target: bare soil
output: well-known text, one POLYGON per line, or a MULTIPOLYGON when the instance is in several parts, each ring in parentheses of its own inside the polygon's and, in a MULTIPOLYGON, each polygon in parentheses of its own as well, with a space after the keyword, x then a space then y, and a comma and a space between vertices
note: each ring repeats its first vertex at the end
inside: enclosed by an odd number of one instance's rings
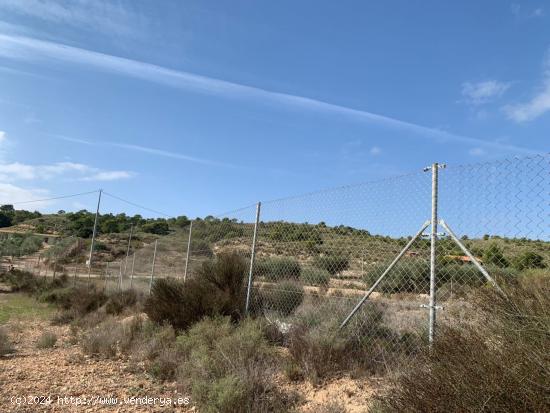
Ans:
POLYGON ((149 412, 190 412, 196 410, 190 406, 162 406, 158 400, 157 404, 141 405, 129 404, 123 399, 133 397, 139 398, 150 397, 174 399, 187 396, 178 392, 175 383, 161 383, 155 382, 143 372, 136 371, 127 360, 104 360, 91 358, 82 354, 78 345, 74 344, 67 326, 50 326, 43 322, 33 321, 9 321, 5 327, 16 350, 14 354, 0 358, 0 412, 7 412, 149 412), (36 343, 43 330, 52 331, 59 339, 53 349, 36 349, 36 343), (86 398, 91 401, 89 405, 63 404, 62 398, 86 398), (27 398, 25 403, 19 405, 14 402, 13 397, 27 398), (99 400, 99 398, 110 399, 106 405, 107 400, 99 400))
MULTIPOLYGON (((2 326, 7 332, 16 352, 0 358, 0 412, 161 412, 189 412, 198 411, 191 402, 186 406, 161 405, 160 399, 156 404, 143 405, 129 404, 131 397, 137 398, 154 397, 174 400, 187 397, 175 383, 156 382, 139 366, 127 359, 108 360, 90 357, 83 354, 68 326, 54 326, 49 324, 48 316, 40 319, 23 316, 12 318, 2 326), (53 332, 58 338, 54 348, 37 349, 36 344, 43 331, 53 332), (89 404, 75 405, 80 397, 79 404, 86 398, 89 404), (73 404, 67 398, 73 396, 73 404)), ((337 378, 318 386, 305 382, 293 383, 282 377, 278 383, 283 389, 296 392, 301 396, 300 412, 317 412, 321 406, 336 402, 346 407, 348 413, 362 413, 366 411, 375 389, 379 387, 379 382, 373 378, 353 379, 346 377, 337 378)), ((7 303, 7 294, 0 293, 0 306, 7 303)), ((8 294, 13 298, 16 294, 8 294)))

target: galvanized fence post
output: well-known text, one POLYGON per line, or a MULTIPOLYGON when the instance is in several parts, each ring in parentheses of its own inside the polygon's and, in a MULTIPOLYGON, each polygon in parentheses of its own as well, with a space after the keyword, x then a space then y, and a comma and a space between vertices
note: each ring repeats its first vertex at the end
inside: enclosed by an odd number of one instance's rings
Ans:
POLYGON ((261 202, 258 202, 256 210, 256 216, 254 228, 252 244, 251 251, 251 255, 249 271, 247 291, 245 309, 245 313, 248 314, 249 310, 251 293, 253 281, 253 273, 255 257, 256 250, 256 246, 257 234, 260 216, 261 206, 261 202))
POLYGON ((57 254, 54 254, 54 261, 53 276, 54 280, 56 278, 57 268, 57 254))
POLYGON ((119 264, 119 292, 123 291, 122 290, 122 279, 123 275, 122 270, 122 259, 119 264))
POLYGON ((93 253, 97 231, 97 227, 99 211, 100 207, 102 192, 102 190, 100 189, 94 222, 92 237, 89 255, 88 264, 88 284, 90 283, 91 275, 92 263, 93 253))
POLYGON ((431 240, 430 247, 430 287, 429 310, 429 341, 430 345, 433 343, 436 320, 436 250, 438 223, 438 174, 439 164, 435 163, 431 165, 432 177, 431 211, 431 232, 430 236, 431 240))
POLYGON ((130 289, 133 288, 133 284, 134 272, 135 261, 136 253, 134 252, 133 254, 131 270, 130 281, 130 289))
POLYGON ((128 260, 131 244, 132 237, 133 233, 133 225, 132 223, 130 230, 129 238, 128 243, 126 255, 125 259, 124 270, 124 274, 126 277, 127 272, 127 268, 128 260))
POLYGON ((107 261, 105 269, 105 279, 104 290, 107 291, 108 281, 109 266, 109 262, 107 261))
POLYGON ((155 266, 156 255, 157 253, 157 248, 158 240, 155 240, 154 250, 153 257, 151 273, 149 289, 149 294, 151 294, 151 291, 153 282, 155 266))
POLYGON ((184 274, 183 280, 185 284, 185 282, 187 277, 189 258, 190 258, 191 240, 192 235, 193 221, 191 221, 190 224, 189 229, 189 233, 187 247, 184 274))

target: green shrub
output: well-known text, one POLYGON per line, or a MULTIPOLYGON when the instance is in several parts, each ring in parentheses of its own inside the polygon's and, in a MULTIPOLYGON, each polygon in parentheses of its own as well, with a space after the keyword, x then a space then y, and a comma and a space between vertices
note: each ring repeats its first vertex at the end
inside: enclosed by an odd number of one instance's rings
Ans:
POLYGON ((292 281, 284 281, 273 286, 267 286, 256 292, 255 303, 254 302, 255 311, 273 311, 285 316, 292 314, 302 303, 304 296, 304 290, 302 286, 292 281))
POLYGON ((55 345, 57 341, 57 337, 54 333, 50 332, 43 332, 37 341, 36 346, 37 348, 42 349, 53 348, 55 345))
POLYGON ((17 291, 21 292, 34 293, 42 289, 47 287, 48 281, 43 278, 39 278, 35 276, 31 273, 26 271, 22 271, 17 269, 13 269, 6 273, 0 274, 0 281, 10 285, 12 291, 17 291))
POLYGON ((107 358, 111 358, 117 356, 117 343, 120 337, 119 331, 120 333, 119 325, 113 320, 107 320, 83 335, 81 342, 82 351, 86 354, 96 356, 101 356, 107 358))
POLYGON ((170 229, 168 224, 164 221, 156 221, 154 222, 150 222, 145 224, 141 226, 142 231, 158 235, 167 235, 170 233, 170 229))
POLYGON ((236 253, 227 253, 219 255, 215 260, 205 261, 201 268, 196 272, 196 277, 207 285, 209 289, 213 290, 215 297, 215 314, 231 316, 234 320, 238 319, 242 315, 243 311, 246 288, 245 280, 247 280, 248 263, 242 256, 236 253))
POLYGON ((101 252, 105 252, 109 251, 109 247, 104 243, 99 241, 95 241, 94 246, 94 251, 101 252))
POLYGON ((281 280, 290 279, 296 280, 300 277, 301 267, 298 261, 292 258, 282 257, 276 257, 274 258, 264 259, 258 260, 255 264, 254 271, 256 275, 263 276, 269 281, 276 282, 281 280))
POLYGON ((191 251, 193 255, 205 256, 208 257, 213 257, 213 253, 209 243, 206 241, 200 239, 196 239, 191 241, 191 251))
POLYGON ((194 323, 206 316, 223 315, 231 316, 235 320, 239 319, 243 313, 244 308, 246 264, 242 257, 236 254, 222 254, 215 260, 204 263, 201 269, 197 273, 196 278, 189 279, 184 285, 181 281, 169 279, 158 279, 153 285, 151 294, 147 299, 144 306, 144 310, 151 320, 160 324, 168 323, 178 330, 185 330, 194 323))
POLYGON ((304 305, 296 312, 292 326, 287 338, 289 352, 294 363, 301 368, 302 374, 315 384, 326 378, 346 372, 382 373, 402 355, 414 353, 421 345, 420 340, 407 333, 397 334, 384 325, 384 306, 373 302, 365 304, 345 328, 340 329, 341 318, 350 312, 356 302, 343 301, 339 298, 331 298, 316 304, 304 305))
POLYGON ((172 380, 175 378, 178 366, 178 355, 176 350, 173 345, 172 346, 168 346, 162 349, 156 357, 148 363, 146 370, 151 376, 159 380, 172 380))
POLYGON ((105 306, 105 310, 107 314, 114 315, 119 315, 125 309, 134 306, 137 302, 137 293, 133 290, 127 290, 110 295, 108 299, 105 306))
POLYGON ((153 284, 150 295, 146 300, 144 306, 144 311, 151 320, 159 324, 168 323, 178 330, 185 330, 210 312, 213 306, 212 297, 207 287, 203 282, 196 279, 187 280, 185 285, 181 281, 173 279, 157 279, 153 284))
MULTIPOLYGON (((417 258, 409 258, 399 261, 379 284, 376 290, 386 293, 428 293, 430 280, 430 264, 428 260, 417 258)), ((478 269, 472 264, 467 263, 461 264, 445 259, 441 259, 436 262, 436 287, 439 288, 448 283, 453 282, 453 290, 462 286, 474 287, 483 285, 486 281, 484 277, 478 269)), ((363 277, 364 282, 369 286, 373 285, 388 267, 390 262, 384 262, 373 266, 363 277)), ((487 265, 486 268, 489 272, 498 272, 500 275, 509 277, 516 273, 510 270, 492 265, 487 265)))
POLYGON ((325 287, 329 285, 331 274, 327 271, 323 269, 317 268, 304 268, 301 274, 301 278, 305 284, 320 286, 324 286, 325 287))
POLYGON ((58 318, 58 322, 62 320, 68 322, 81 317, 98 309, 108 300, 103 291, 99 290, 93 284, 88 286, 69 287, 54 289, 43 293, 38 297, 42 301, 52 303, 57 305, 63 312, 63 316, 58 318))
POLYGON ((496 242, 492 242, 489 246, 485 251, 483 256, 484 264, 487 265, 493 265, 502 268, 509 266, 509 262, 505 257, 501 249, 496 242))
POLYGON ((289 412, 291 401, 279 391, 275 382, 278 361, 276 355, 263 336, 260 325, 256 321, 247 320, 238 325, 232 325, 229 318, 218 318, 216 319, 206 319, 196 324, 185 334, 177 338, 178 348, 182 361, 178 374, 178 380, 183 387, 187 389, 201 412, 224 413, 255 412, 289 412))
POLYGON ((30 236, 26 236, 22 242, 20 246, 20 249, 23 255, 28 255, 36 252, 39 251, 42 246, 44 241, 42 237, 38 236, 34 236, 32 235, 30 236))
POLYGON ((314 261, 314 265, 325 270, 331 274, 331 275, 335 275, 342 272, 349 268, 349 258, 339 255, 325 255, 315 257, 314 261))
POLYGON ((13 352, 13 347, 10 342, 8 335, 5 329, 1 327, 0 328, 0 356, 13 352))
POLYGON ((547 392, 543 391, 550 384, 550 373, 548 369, 548 332, 550 328, 550 277, 541 277, 536 279, 529 278, 521 282, 511 281, 505 288, 506 298, 491 288, 479 290, 474 300, 477 309, 482 311, 480 321, 473 325, 455 325, 451 327, 440 327, 432 349, 419 353, 414 364, 403 368, 390 387, 379 395, 378 411, 384 412, 419 411, 452 411, 471 412, 475 411, 498 412, 511 411, 531 412, 548 411, 550 406, 547 392))
POLYGON ((539 254, 535 252, 531 251, 527 251, 517 256, 513 261, 513 266, 517 271, 522 271, 526 269, 538 269, 547 268, 544 262, 544 258, 539 254))
POLYGON ((141 361, 145 362, 146 371, 152 376, 159 380, 173 380, 175 377, 180 358, 176 348, 176 336, 175 331, 171 326, 167 325, 161 326, 150 323, 141 323, 140 330, 136 330, 133 341, 130 346, 124 346, 130 348, 134 358, 141 361))

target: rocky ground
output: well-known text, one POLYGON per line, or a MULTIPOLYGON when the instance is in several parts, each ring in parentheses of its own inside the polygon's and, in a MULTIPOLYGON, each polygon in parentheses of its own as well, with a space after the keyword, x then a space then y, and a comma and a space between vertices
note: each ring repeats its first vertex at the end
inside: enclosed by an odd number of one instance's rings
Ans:
MULTIPOLYGON (((68 326, 51 326, 46 317, 39 320, 34 317, 13 317, 3 325, 15 349, 12 354, 0 358, 0 412, 143 412, 188 412, 197 411, 191 400, 185 405, 187 395, 178 390, 176 383, 161 383, 155 381, 129 360, 107 360, 92 358, 83 354, 68 326), (59 338, 53 348, 37 349, 36 344, 43 331, 50 331, 59 338)), ((354 413, 365 412, 373 393, 376 382, 371 379, 355 380, 343 377, 317 387, 305 382, 295 384, 281 383, 282 387, 299 392, 303 401, 298 410, 305 412, 317 412, 321 407, 336 403, 346 408, 346 412, 354 413)), ((0 307, 3 303, 2 298, 0 292, 0 307)), ((343 410, 333 410, 338 413, 343 410)))
POLYGON ((170 399, 175 400, 186 396, 178 392, 174 383, 156 383, 143 373, 133 370, 130 364, 123 360, 105 360, 95 359, 84 356, 70 334, 68 327, 47 326, 47 330, 57 335, 58 341, 53 349, 36 349, 36 343, 44 328, 44 323, 28 321, 8 322, 7 329, 16 350, 14 354, 0 359, 0 412, 34 412, 38 411, 57 412, 127 412, 194 411, 192 406, 174 406, 160 405, 170 399), (147 397, 160 399, 145 406, 136 405, 131 397, 143 399, 147 397))

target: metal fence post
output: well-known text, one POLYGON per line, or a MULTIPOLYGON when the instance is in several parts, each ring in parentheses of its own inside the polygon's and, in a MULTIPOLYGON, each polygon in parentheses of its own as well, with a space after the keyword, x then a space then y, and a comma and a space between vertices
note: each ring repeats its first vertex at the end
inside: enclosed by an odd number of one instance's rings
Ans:
POLYGON ((188 241, 187 245, 186 258, 183 280, 185 284, 188 270, 189 256, 190 258, 191 241, 193 224, 193 221, 190 222, 189 231, 188 241))
POLYGON ((92 264, 93 252, 95 243, 95 239, 97 232, 97 227, 99 211, 101 201, 102 191, 100 188, 99 193, 99 194, 95 217, 91 243, 89 255, 88 266, 88 283, 90 283, 91 275, 92 264))
POLYGON ((128 274, 127 273, 127 268, 128 260, 131 244, 132 237, 133 233, 133 225, 132 223, 130 230, 129 240, 128 243, 126 255, 124 267, 124 275, 128 274))
POLYGON ((104 290, 107 291, 108 281, 109 263, 108 261, 107 261, 105 269, 105 279, 104 290))
POLYGON ((122 260, 119 264, 119 292, 123 291, 122 290, 122 279, 123 275, 122 270, 122 260))
POLYGON ((251 251, 251 255, 249 271, 247 291, 245 309, 245 313, 248 314, 249 310, 251 292, 253 281, 253 270, 255 258, 256 248, 257 232, 259 223, 261 207, 261 202, 258 202, 256 210, 256 216, 254 228, 252 244, 251 251))
POLYGON ((431 232, 430 236, 431 240, 430 251, 430 288, 429 311, 429 340, 430 346, 433 342, 436 319, 436 288, 435 284, 436 278, 436 251, 438 215, 438 172, 439 166, 437 162, 431 165, 432 177, 431 213, 431 232))
POLYGON ((57 268, 57 254, 54 254, 54 261, 53 276, 54 280, 56 278, 57 268))
POLYGON ((153 257, 152 265, 150 282, 149 289, 149 294, 151 294, 151 292, 153 281, 154 276, 155 264, 157 249, 158 240, 155 240, 155 243, 153 257))
POLYGON ((130 281, 130 290, 133 286, 134 271, 135 261, 136 253, 134 252, 133 254, 131 270, 130 281))

